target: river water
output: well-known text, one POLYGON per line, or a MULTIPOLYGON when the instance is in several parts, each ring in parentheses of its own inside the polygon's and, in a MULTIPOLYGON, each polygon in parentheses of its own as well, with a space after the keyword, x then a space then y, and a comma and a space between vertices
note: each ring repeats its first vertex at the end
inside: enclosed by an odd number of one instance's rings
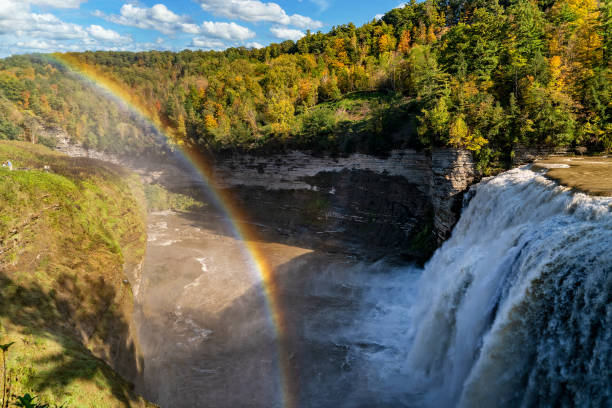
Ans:
POLYGON ((435 254, 425 268, 361 262, 345 255, 325 253, 296 245, 272 234, 260 246, 273 267, 280 290, 278 302, 286 321, 286 332, 280 357, 259 277, 252 273, 241 241, 232 236, 226 220, 214 210, 191 213, 160 212, 149 215, 149 240, 142 280, 136 287, 137 318, 145 365, 143 394, 164 407, 282 407, 282 391, 289 385, 296 407, 429 407, 612 406, 612 199, 574 194, 528 169, 515 169, 479 185, 450 238, 435 254), (278 361, 285 359, 289 372, 282 371, 278 361))

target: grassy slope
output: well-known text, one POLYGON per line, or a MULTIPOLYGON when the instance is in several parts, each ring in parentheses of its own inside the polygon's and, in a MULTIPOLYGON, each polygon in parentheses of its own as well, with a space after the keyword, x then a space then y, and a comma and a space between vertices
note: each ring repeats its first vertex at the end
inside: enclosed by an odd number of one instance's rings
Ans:
POLYGON ((124 266, 138 263, 144 254, 145 240, 145 227, 141 210, 144 197, 137 178, 113 166, 84 159, 67 158, 40 146, 17 142, 0 142, 0 161, 11 159, 15 168, 28 168, 11 172, 0 168, 0 321, 0 343, 16 342, 9 352, 9 364, 12 369, 13 394, 34 393, 44 401, 76 407, 102 407, 147 406, 146 402, 134 395, 129 384, 103 361, 121 361, 121 372, 136 373, 138 369, 138 349, 131 336, 130 317, 132 306, 131 287, 124 282, 124 266), (42 172, 43 165, 51 165, 52 172, 42 172))

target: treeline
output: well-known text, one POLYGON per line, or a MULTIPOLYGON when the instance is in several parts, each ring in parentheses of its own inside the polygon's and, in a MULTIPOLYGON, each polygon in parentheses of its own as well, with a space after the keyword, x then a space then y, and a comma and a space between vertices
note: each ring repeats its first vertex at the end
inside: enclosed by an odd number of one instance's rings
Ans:
POLYGON ((54 147, 57 141, 48 130, 60 128, 67 132, 73 141, 95 149, 116 153, 143 152, 154 147, 156 142, 150 126, 135 114, 100 91, 94 91, 92 84, 85 81, 49 56, 36 55, 34 56, 18 56, 0 60, 0 139, 23 140, 54 147))
MULTIPOLYGON (((454 146, 477 151, 483 162, 507 160, 516 144, 565 146, 582 145, 598 151, 612 149, 612 57, 612 2, 591 0, 467 0, 429 0, 392 10, 381 19, 356 28, 352 23, 335 27, 328 33, 309 33, 298 42, 288 41, 261 49, 232 48, 222 52, 93 52, 62 54, 56 57, 121 89, 156 122, 174 136, 176 141, 210 149, 284 146, 342 152, 357 150, 377 152, 396 147, 454 146)), ((27 68, 16 68, 21 58, 3 60, 0 78, 5 98, 18 105, 20 112, 27 111, 26 91, 7 94, 3 80, 8 74, 23 82, 27 68)), ((75 138, 94 144, 101 136, 97 130, 79 134, 72 110, 62 118, 75 138)), ((30 84, 24 89, 39 89, 40 95, 47 95, 53 82, 63 80, 48 73, 41 75, 50 85, 30 84)), ((36 72, 40 70, 34 57, 31 63, 36 72)), ((98 107, 93 116, 103 114, 98 107)))

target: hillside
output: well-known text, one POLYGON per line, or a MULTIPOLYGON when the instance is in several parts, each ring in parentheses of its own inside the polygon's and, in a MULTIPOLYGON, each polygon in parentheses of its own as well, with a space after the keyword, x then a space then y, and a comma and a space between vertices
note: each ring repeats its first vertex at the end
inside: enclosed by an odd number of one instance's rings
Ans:
POLYGON ((116 372, 136 380, 140 368, 138 345, 134 338, 131 324, 132 304, 132 291, 126 277, 144 257, 145 231, 142 209, 144 195, 136 177, 114 166, 85 159, 71 159, 30 143, 0 141, 0 161, 11 160, 15 170, 0 168, 0 327, 0 343, 16 342, 8 351, 9 375, 13 394, 30 393, 39 397, 39 401, 72 407, 146 407, 147 403, 132 393, 132 386, 116 372))
POLYGON ((88 84, 77 81, 73 71, 84 73, 131 104, 171 135, 174 141, 208 151, 235 149, 259 150, 306 149, 342 154, 357 151, 379 154, 401 147, 452 146, 476 151, 482 169, 508 165, 516 145, 585 146, 595 153, 612 149, 612 57, 612 3, 593 0, 441 1, 412 2, 360 27, 350 24, 335 27, 328 33, 308 33, 304 38, 258 49, 233 48, 222 52, 93 52, 13 57, 0 61, 0 138, 33 139, 32 126, 60 125, 77 141, 102 150, 142 151, 151 140, 132 117, 112 105, 87 90, 88 84))

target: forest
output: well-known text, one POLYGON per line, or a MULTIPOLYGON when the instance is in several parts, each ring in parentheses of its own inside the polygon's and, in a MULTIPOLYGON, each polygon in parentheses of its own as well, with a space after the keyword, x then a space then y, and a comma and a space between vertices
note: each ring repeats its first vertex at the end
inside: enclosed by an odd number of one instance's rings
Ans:
POLYGON ((351 23, 333 28, 329 33, 309 32, 297 42, 289 41, 259 49, 233 48, 222 51, 140 52, 94 52, 17 56, 0 60, 0 138, 28 140, 51 144, 38 129, 51 126, 63 127, 74 141, 104 151, 142 152, 151 146, 151 138, 139 117, 99 92, 92 92, 81 74, 122 93, 121 98, 136 107, 173 141, 202 151, 304 149, 342 155, 356 151, 381 155, 394 148, 408 147, 422 149, 444 146, 473 150, 483 170, 508 164, 516 146, 583 146, 592 152, 612 151, 612 0, 432 0, 412 2, 358 28, 351 23))

